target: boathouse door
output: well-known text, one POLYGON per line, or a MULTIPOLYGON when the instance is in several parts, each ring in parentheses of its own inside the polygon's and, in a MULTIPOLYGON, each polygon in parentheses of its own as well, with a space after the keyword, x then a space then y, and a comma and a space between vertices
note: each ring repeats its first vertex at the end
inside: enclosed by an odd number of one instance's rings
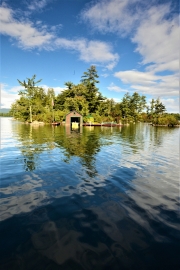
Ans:
POLYGON ((72 116, 70 119, 71 130, 76 130, 80 128, 80 117, 78 117, 72 116))

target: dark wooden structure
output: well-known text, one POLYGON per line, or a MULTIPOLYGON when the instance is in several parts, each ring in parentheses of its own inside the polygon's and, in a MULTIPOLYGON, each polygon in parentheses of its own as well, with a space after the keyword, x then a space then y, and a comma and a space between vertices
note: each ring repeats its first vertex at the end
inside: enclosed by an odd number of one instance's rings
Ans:
POLYGON ((83 122, 83 116, 81 114, 74 110, 74 111, 69 112, 66 116, 65 124, 68 126, 72 126, 71 127, 76 124, 78 124, 78 127, 82 126, 83 122))
POLYGON ((51 122, 52 126, 59 126, 60 124, 60 122, 52 122, 52 124, 51 122))
POLYGON ((95 123, 90 124, 92 123, 83 123, 83 126, 101 126, 110 127, 114 127, 123 126, 121 124, 117 124, 112 122, 113 123, 109 122, 111 123, 98 123, 100 124, 97 123, 93 124, 95 123))

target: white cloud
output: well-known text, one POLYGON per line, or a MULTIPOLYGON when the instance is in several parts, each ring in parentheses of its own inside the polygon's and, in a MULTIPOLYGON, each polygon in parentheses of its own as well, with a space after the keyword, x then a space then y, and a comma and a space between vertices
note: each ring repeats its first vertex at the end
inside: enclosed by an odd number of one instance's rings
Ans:
MULTIPOLYGON (((6 84, 1 83, 1 100, 0 102, 1 108, 10 108, 12 103, 16 101, 15 100, 19 99, 21 97, 18 94, 19 91, 24 89, 23 88, 22 86, 15 86, 11 87, 6 84)), ((39 85, 39 87, 42 87, 46 92, 48 89, 49 88, 53 88, 55 92, 56 96, 57 95, 59 94, 67 88, 63 87, 52 87, 45 85, 39 85)))
POLYGON ((117 72, 113 75, 118 78, 124 83, 129 85, 133 92, 134 91, 140 91, 141 93, 165 97, 170 96, 179 96, 179 78, 178 74, 169 75, 163 76, 158 76, 151 73, 145 72, 141 72, 134 70, 128 70, 130 71, 117 72))
POLYGON ((99 1, 94 5, 89 8, 85 9, 81 14, 82 19, 91 24, 91 25, 94 29, 104 33, 109 32, 116 32, 125 35, 133 30, 137 21, 138 21, 140 16, 143 14, 141 10, 135 6, 136 1, 137 2, 141 2, 138 0, 102 0, 104 1, 99 1))
POLYGON ((1 86, 1 100, 0 104, 1 108, 10 108, 12 103, 17 99, 19 98, 18 91, 19 91, 23 88, 20 86, 15 86, 11 88, 8 87, 8 85, 2 83, 1 86))
POLYGON ((100 41, 89 41, 85 39, 72 40, 68 40, 63 38, 58 38, 55 43, 55 45, 59 48, 69 49, 70 50, 79 52, 80 56, 80 59, 86 62, 89 62, 104 63, 108 69, 112 69, 117 63, 119 59, 119 57, 117 53, 114 54, 112 51, 112 48, 110 44, 100 41))
POLYGON ((164 63, 150 64, 152 65, 147 66, 146 70, 151 72, 156 73, 164 71, 173 71, 175 72, 179 70, 179 59, 175 59, 177 60, 174 60, 164 63))
POLYGON ((16 19, 15 19, 13 10, 7 7, 0 7, 1 29, 1 34, 10 36, 18 41, 18 45, 23 48, 26 49, 38 48, 43 47, 47 49, 50 45, 50 41, 54 38, 53 34, 47 32, 46 27, 42 27, 36 28, 32 22, 25 20, 21 19, 21 21, 16 19))
POLYGON ((49 1, 47 0, 32 0, 34 1, 31 0, 29 4, 28 5, 28 9, 34 11, 34 10, 38 10, 44 8, 46 6, 49 1))
POLYGON ((124 89, 121 88, 113 83, 111 83, 110 86, 106 87, 109 89, 107 90, 118 92, 128 92, 128 90, 124 89))
POLYGON ((161 99, 161 102, 165 105, 166 109, 168 112, 177 113, 177 112, 180 113, 179 100, 179 98, 173 99, 174 98, 170 98, 168 99, 161 99))
MULTIPOLYGON (((147 98, 147 102, 149 105, 150 100, 153 98, 158 99, 156 98, 160 98, 160 101, 165 105, 166 109, 167 112, 178 113, 180 113, 179 92, 178 88, 177 86, 176 90, 172 90, 173 81, 173 77, 171 76, 166 77, 160 82, 156 82, 152 85, 148 86, 147 84, 143 85, 135 85, 131 84, 129 88, 127 90, 115 85, 114 83, 111 83, 109 87, 106 87, 111 91, 113 91, 121 93, 122 92, 130 92, 130 93, 135 91, 144 94, 148 94, 149 98, 147 98)), ((113 98, 116 102, 120 102, 122 100, 113 98)), ((130 80, 127 82, 130 83, 130 80)), ((132 78, 133 80, 133 75, 132 78)))
POLYGON ((80 60, 90 63, 94 62, 97 63, 106 64, 107 69, 112 69, 117 63, 119 59, 118 53, 113 53, 112 46, 108 43, 96 40, 92 41, 89 41, 85 39, 79 39, 71 40, 64 38, 58 38, 56 31, 62 26, 60 25, 52 26, 48 28, 48 26, 43 24, 41 21, 37 21, 35 24, 30 21, 23 19, 19 20, 15 19, 15 13, 9 7, 2 6, 0 7, 1 25, 1 34, 9 36, 14 39, 18 41, 18 46, 24 49, 36 49, 34 48, 49 50, 65 49, 73 51, 78 52, 80 60))
POLYGON ((117 103, 118 103, 122 100, 120 98, 111 98, 117 103))
POLYGON ((110 75, 106 73, 105 73, 100 75, 103 77, 106 78, 110 75))
POLYGON ((59 94, 67 88, 65 87, 53 87, 45 85, 39 85, 39 87, 42 87, 47 93, 48 88, 53 88, 55 92, 55 95, 58 95, 59 94))
POLYGON ((58 24, 58 25, 51 26, 50 29, 52 32, 53 30, 53 33, 57 32, 62 29, 63 25, 62 24, 58 24))
MULTIPOLYGON (((165 105, 166 111, 166 112, 171 113, 180 113, 180 110, 179 97, 174 98, 168 97, 170 98, 160 98, 160 102, 161 102, 165 105)), ((152 96, 152 97, 147 99, 147 105, 150 106, 150 101, 151 103, 152 98, 155 98, 156 100, 157 96, 152 96)))
POLYGON ((84 10, 81 15, 82 19, 89 23, 94 29, 103 33, 111 32, 112 33, 116 33, 122 35, 128 35, 131 37, 131 41, 137 45, 136 50, 142 57, 142 64, 148 64, 147 71, 159 72, 167 70, 172 71, 178 71, 179 69, 179 26, 177 10, 176 13, 172 11, 172 5, 168 4, 159 4, 155 1, 151 1, 129 0, 102 0, 84 10))
POLYGON ((136 70, 129 70, 127 71, 117 72, 113 75, 116 77, 120 79, 124 83, 141 83, 149 85, 156 83, 154 81, 159 79, 161 78, 160 76, 156 76, 150 73, 141 72, 136 70))
POLYGON ((174 17, 167 20, 165 17, 170 13, 170 9, 168 5, 162 5, 158 7, 152 7, 147 13, 147 18, 142 21, 135 34, 131 41, 137 44, 136 51, 140 53, 143 57, 142 64, 150 64, 148 68, 155 72, 166 70, 178 71, 179 69, 178 61, 179 57, 179 29, 178 16, 174 16, 174 17), (151 63, 156 63, 152 65, 152 67, 151 63))

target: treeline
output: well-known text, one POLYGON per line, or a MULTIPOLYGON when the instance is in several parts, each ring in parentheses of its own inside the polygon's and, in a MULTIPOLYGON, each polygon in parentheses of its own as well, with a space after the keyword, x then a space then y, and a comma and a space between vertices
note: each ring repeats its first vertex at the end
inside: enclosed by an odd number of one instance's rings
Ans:
POLYGON ((5 113, 1 112, 0 113, 0 117, 11 117, 12 116, 11 112, 6 112, 8 113, 3 112, 5 113))
POLYGON ((82 114, 84 122, 86 122, 93 119, 94 122, 106 122, 113 121, 119 123, 119 122, 134 121, 157 122, 161 117, 161 121, 166 118, 167 125, 171 122, 177 124, 179 116, 166 114, 166 108, 159 99, 155 100, 153 98, 149 106, 147 106, 146 97, 135 92, 131 95, 127 92, 123 97, 121 102, 117 103, 112 99, 108 99, 104 97, 97 87, 98 81, 98 75, 95 66, 91 66, 86 72, 84 72, 79 83, 75 85, 70 81, 66 82, 64 91, 56 96, 53 88, 49 88, 47 92, 41 87, 36 85, 42 80, 35 81, 36 75, 32 76, 32 78, 27 78, 27 81, 22 81, 18 80, 19 84, 25 89, 18 92, 21 97, 12 104, 10 113, 14 118, 30 122, 35 120, 50 123, 53 121, 64 121, 66 114, 70 111, 75 110, 82 114))

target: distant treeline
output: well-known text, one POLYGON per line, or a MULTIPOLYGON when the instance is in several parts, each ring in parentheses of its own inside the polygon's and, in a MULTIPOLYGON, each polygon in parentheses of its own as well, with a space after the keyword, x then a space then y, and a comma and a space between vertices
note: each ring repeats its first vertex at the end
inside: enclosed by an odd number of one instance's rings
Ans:
POLYGON ((0 112, 0 117, 11 117, 12 115, 12 113, 11 112, 5 113, 0 112))
POLYGON ((97 87, 98 81, 98 75, 95 66, 91 66, 86 72, 84 72, 79 83, 75 85, 71 81, 65 82, 65 90, 56 96, 53 88, 49 88, 47 92, 41 87, 35 85, 42 80, 35 81, 37 75, 33 75, 32 78, 27 78, 27 81, 22 81, 18 80, 19 84, 25 89, 19 92, 20 98, 12 104, 9 114, 15 118, 24 121, 31 122, 35 120, 50 123, 53 121, 64 121, 66 114, 70 111, 75 110, 82 114, 84 122, 90 121, 97 122, 105 122, 109 121, 120 122, 135 121, 151 122, 155 124, 176 125, 180 119, 180 114, 172 114, 166 113, 166 109, 159 98, 151 100, 149 107, 146 102, 146 96, 140 94, 135 92, 131 95, 127 92, 122 99, 121 102, 117 103, 112 99, 105 98, 97 87))

